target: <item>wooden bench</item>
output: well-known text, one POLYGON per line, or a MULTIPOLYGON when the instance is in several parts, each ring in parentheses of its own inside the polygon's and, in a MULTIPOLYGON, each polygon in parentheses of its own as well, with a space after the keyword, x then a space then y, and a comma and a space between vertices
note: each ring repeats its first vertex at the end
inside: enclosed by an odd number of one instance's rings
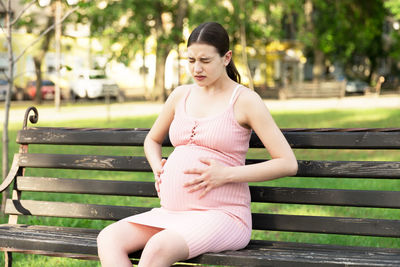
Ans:
MULTIPOLYGON (((27 127, 28 114, 35 108, 31 108, 26 112, 23 130, 18 131, 17 142, 20 146, 19 153, 15 154, 10 172, 0 187, 1 192, 10 186, 12 191, 6 203, 6 213, 9 217, 9 222, 0 226, 0 249, 5 252, 6 266, 11 266, 13 252, 97 260, 96 237, 100 228, 116 220, 148 210, 158 202, 151 170, 142 152, 142 146, 148 129, 103 129, 27 127), (76 203, 79 196, 83 203, 76 203), (57 153, 61 147, 64 154, 57 153)), ((253 227, 255 234, 293 235, 293 241, 254 240, 243 250, 218 253, 207 253, 186 262, 205 265, 252 266, 299 266, 342 265, 400 266, 400 222, 399 218, 400 204, 400 161, 380 161, 370 160, 366 161, 346 161, 299 158, 299 170, 296 178, 286 178, 251 186, 253 212, 253 227), (298 232, 312 241, 321 236, 349 236, 352 241, 362 236, 378 237, 372 242, 379 246, 379 237, 393 238, 393 248, 364 247, 345 244, 321 244, 299 241, 298 232), (329 188, 327 181, 350 181, 363 184, 364 189, 348 189, 329 188), (342 208, 345 215, 361 210, 358 216, 338 216, 320 210, 324 207, 342 208), (313 188, 304 187, 302 183, 307 184, 307 180, 313 180, 313 188), (389 181, 389 190, 376 188, 389 181), (272 186, 279 181, 284 181, 284 186, 272 186), (388 216, 385 212, 375 214, 376 210, 390 211, 388 216), (299 210, 298 214, 287 212, 291 209, 299 210)), ((397 153, 400 148, 400 129, 282 129, 291 146, 299 151, 311 152, 321 148, 347 154, 380 150, 397 153)), ((261 143, 254 134, 251 140, 251 155, 257 155, 257 148, 263 148, 261 143)), ((248 159, 247 164, 258 162, 264 159, 248 159)), ((132 255, 133 262, 139 257, 139 252, 132 255)), ((30 116, 32 122, 37 121, 37 114, 30 116)), ((164 146, 171 146, 167 137, 164 146)))

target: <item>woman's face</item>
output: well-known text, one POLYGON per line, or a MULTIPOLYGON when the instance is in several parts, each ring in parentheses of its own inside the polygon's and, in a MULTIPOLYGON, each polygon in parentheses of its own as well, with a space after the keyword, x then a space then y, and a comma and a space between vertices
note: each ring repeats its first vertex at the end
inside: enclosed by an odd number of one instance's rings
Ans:
POLYGON ((190 72, 196 83, 202 87, 212 85, 216 81, 223 75, 226 74, 226 67, 230 61, 231 55, 230 51, 223 57, 220 56, 215 47, 207 44, 194 43, 188 47, 188 64, 190 72))

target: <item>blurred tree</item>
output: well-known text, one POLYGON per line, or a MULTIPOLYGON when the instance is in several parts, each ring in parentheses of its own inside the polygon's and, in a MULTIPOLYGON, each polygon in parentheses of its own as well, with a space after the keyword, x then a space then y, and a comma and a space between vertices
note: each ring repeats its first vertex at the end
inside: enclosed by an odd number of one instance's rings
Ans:
MULTIPOLYGON (((101 36, 108 44, 111 57, 127 64, 132 60, 136 52, 143 50, 148 36, 152 35, 157 38, 156 55, 157 65, 154 89, 148 99, 165 99, 164 80, 164 64, 169 51, 183 41, 183 24, 188 22, 189 30, 201 23, 207 21, 216 21, 222 24, 228 31, 234 45, 241 43, 250 47, 255 47, 258 54, 271 40, 299 41, 304 45, 307 56, 313 61, 315 78, 322 78, 326 71, 327 64, 340 63, 349 69, 357 64, 365 67, 362 73, 363 78, 370 79, 377 68, 378 58, 386 56, 382 48, 382 32, 384 17, 386 13, 382 0, 365 1, 361 0, 348 1, 326 0, 254 0, 250 1, 236 0, 198 0, 194 1, 182 0, 169 1, 165 0, 149 1, 129 0, 111 1, 85 1, 86 8, 82 9, 81 18, 91 24, 91 31, 94 36, 101 36)), ((242 64, 247 67, 246 61, 247 53, 242 53, 242 64)), ((399 2, 395 0, 388 0, 388 3, 399 2)))
MULTIPOLYGON (((400 44, 400 1, 396 0, 387 0, 383 3, 388 10, 390 14, 389 15, 393 20, 388 22, 390 23, 389 24, 387 30, 388 35, 389 33, 389 37, 388 48, 389 52, 388 52, 390 57, 396 59, 394 60, 400 61, 400 51, 398 48, 400 44)), ((397 65, 395 69, 396 72, 400 72, 400 69, 397 65)))
POLYGON ((390 12, 394 15, 396 19, 400 20, 400 1, 396 0, 386 0, 384 3, 385 7, 390 10, 390 12))
MULTIPOLYGON (((41 90, 43 77, 42 76, 42 64, 46 54, 48 51, 50 46, 50 42, 54 35, 54 30, 52 30, 42 38, 39 44, 40 48, 34 52, 33 57, 34 64, 35 68, 36 80, 36 93, 34 101, 36 105, 42 103, 42 95, 41 90)), ((51 27, 54 23, 54 16, 45 16, 46 23, 40 27, 43 29, 43 30, 51 27)), ((37 24, 33 23, 29 25, 32 27, 39 27, 37 24)), ((54 13, 54 4, 52 7, 54 13)), ((32 19, 29 21, 33 21, 32 19)), ((34 17, 36 16, 31 16, 34 17)))
MULTIPOLYGON (((20 2, 26 3, 26 6, 30 7, 34 3, 37 7, 34 9, 30 9, 30 13, 21 14, 21 17, 16 22, 16 27, 24 27, 28 32, 37 34, 39 36, 32 44, 28 45, 21 55, 20 55, 14 60, 16 61, 29 49, 33 47, 34 43, 37 47, 32 52, 33 60, 35 68, 36 82, 36 93, 34 101, 36 105, 42 103, 42 96, 41 91, 43 76, 42 65, 50 46, 51 41, 54 36, 54 29, 56 25, 55 18, 55 13, 56 1, 49 1, 49 6, 40 7, 40 1, 24 0, 20 2)), ((64 5, 64 9, 69 9, 66 13, 60 20, 58 23, 61 23, 67 19, 69 15, 73 13, 78 7, 70 9, 65 1, 58 0, 64 5)))
POLYGON ((300 29, 299 39, 306 45, 306 49, 313 52, 314 64, 320 65, 325 64, 326 60, 332 62, 340 62, 347 67, 351 67, 356 64, 361 64, 368 65, 368 69, 363 70, 362 75, 370 80, 373 73, 377 68, 377 59, 385 55, 382 46, 382 34, 385 12, 383 0, 364 1, 362 0, 346 1, 326 0, 306 0, 305 4, 304 13, 305 18, 300 29), (321 51, 322 55, 318 52, 321 51))
MULTIPOLYGON (((285 9, 281 6, 284 1, 274 0, 255 0, 251 1, 237 0, 222 1, 214 0, 199 0, 190 4, 189 15, 189 27, 192 29, 201 23, 209 21, 216 21, 223 25, 228 32, 231 39, 231 46, 232 50, 238 43, 242 47, 253 47, 256 54, 265 55, 265 46, 273 40, 278 40, 282 34, 281 22, 285 9)), ((247 49, 242 49, 241 54, 241 62, 245 69, 249 87, 253 87, 252 82, 252 74, 249 67, 248 53, 247 49)))
MULTIPOLYGON (((148 95, 148 99, 157 100, 164 100, 166 96, 164 85, 164 75, 165 61, 168 53, 180 43, 184 41, 183 30, 184 23, 188 21, 190 29, 206 21, 216 21, 222 24, 227 30, 232 39, 233 46, 241 42, 250 46, 264 47, 269 41, 279 39, 282 27, 280 27, 282 17, 286 10, 279 0, 256 0, 252 1, 234 0, 221 1, 215 0, 200 0, 196 1, 178 0, 174 1, 160 0, 154 1, 123 0, 119 1, 87 1, 80 12, 80 21, 90 23, 92 36, 101 37, 109 54, 109 60, 115 59, 128 65, 138 51, 144 50, 146 40, 151 35, 156 36, 156 73, 154 90, 148 95), (252 10, 252 12, 245 11, 252 10)), ((247 54, 242 52, 244 66, 248 65, 246 61, 247 54)), ((251 82, 251 76, 249 70, 247 74, 251 82)), ((293 4, 299 1, 289 0, 293 4)))
POLYGON ((110 60, 115 59, 126 64, 130 62, 138 51, 143 50, 146 40, 151 34, 155 36, 156 40, 156 67, 155 84, 154 88, 149 96, 149 99, 163 101, 166 99, 164 71, 166 59, 171 49, 177 46, 182 40, 182 34, 184 21, 187 17, 188 4, 188 0, 179 0, 175 1, 163 0, 151 1, 129 0, 123 0, 119 1, 87 1, 83 6, 84 8, 80 14, 80 20, 86 21, 90 21, 92 36, 100 36, 108 42, 107 46, 111 53, 110 60), (118 44, 119 49, 113 49, 114 44, 118 44))
POLYGON ((242 50, 241 52, 243 65, 245 66, 247 78, 248 78, 248 86, 254 91, 254 87, 253 78, 249 67, 247 53, 247 39, 246 30, 247 18, 249 17, 246 11, 249 10, 253 10, 252 9, 250 5, 250 9, 247 9, 247 6, 252 3, 251 1, 247 1, 243 0, 234 1, 231 0, 234 4, 239 1, 238 6, 239 13, 238 20, 239 18, 240 38, 240 43, 242 50))
MULTIPOLYGON (((26 4, 18 14, 14 14, 13 8, 11 0, 7 0, 4 2, 0 0, 0 6, 3 10, 6 16, 5 17, 4 26, 0 25, 1 28, 6 37, 7 42, 8 58, 9 65, 8 68, 9 72, 3 74, 6 76, 9 87, 8 88, 5 101, 5 111, 2 141, 2 175, 4 180, 8 172, 8 160, 9 144, 8 131, 9 113, 11 102, 11 94, 14 83, 14 67, 16 62, 35 44, 44 38, 43 43, 47 45, 46 52, 48 48, 48 33, 54 28, 54 24, 47 23, 47 28, 41 32, 41 34, 30 45, 29 43, 18 56, 14 57, 13 46, 13 28, 24 25, 31 25, 31 16, 29 16, 28 22, 23 20, 23 16, 28 9, 36 3, 36 0, 27 0, 21 1, 26 4)), ((4 191, 2 198, 3 199, 2 204, 1 211, 4 212, 4 201, 7 197, 8 191, 4 191)), ((72 10, 61 19, 60 24, 67 16, 75 10, 72 10)), ((36 85, 41 84, 41 71, 38 78, 39 80, 36 85)), ((41 96, 40 86, 36 94, 37 95, 41 96)))

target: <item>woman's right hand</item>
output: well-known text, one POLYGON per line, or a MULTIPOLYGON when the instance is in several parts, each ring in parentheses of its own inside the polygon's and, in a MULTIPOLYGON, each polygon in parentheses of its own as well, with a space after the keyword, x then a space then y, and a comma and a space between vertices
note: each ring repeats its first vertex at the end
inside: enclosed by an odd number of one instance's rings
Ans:
POLYGON ((153 170, 155 178, 155 186, 157 193, 158 195, 160 191, 161 178, 160 177, 164 170, 163 168, 167 160, 166 159, 162 159, 160 163, 160 167, 153 170))

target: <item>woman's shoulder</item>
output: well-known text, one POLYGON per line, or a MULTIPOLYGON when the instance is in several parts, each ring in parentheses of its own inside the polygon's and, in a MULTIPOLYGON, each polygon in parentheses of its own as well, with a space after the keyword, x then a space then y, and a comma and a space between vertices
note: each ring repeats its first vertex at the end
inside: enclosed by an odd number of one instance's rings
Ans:
POLYGON ((236 103, 239 111, 243 112, 242 115, 243 113, 247 117, 257 116, 262 113, 269 112, 267 107, 265 103, 258 93, 246 87, 245 88, 247 89, 242 90, 242 91, 239 96, 236 103))
POLYGON ((242 85, 242 89, 240 94, 238 98, 238 102, 245 104, 249 104, 259 102, 257 103, 263 102, 261 98, 258 93, 245 86, 242 85))
POLYGON ((166 101, 165 105, 173 110, 175 110, 175 109, 180 102, 185 96, 190 89, 191 89, 191 85, 182 85, 177 87, 169 94, 169 95, 166 101))
POLYGON ((185 95, 188 90, 190 90, 190 85, 182 85, 177 87, 169 94, 167 101, 177 103, 185 95))
POLYGON ((175 99, 179 99, 184 96, 187 92, 192 89, 194 85, 190 84, 186 85, 181 85, 175 88, 171 93, 169 97, 171 97, 175 99))

